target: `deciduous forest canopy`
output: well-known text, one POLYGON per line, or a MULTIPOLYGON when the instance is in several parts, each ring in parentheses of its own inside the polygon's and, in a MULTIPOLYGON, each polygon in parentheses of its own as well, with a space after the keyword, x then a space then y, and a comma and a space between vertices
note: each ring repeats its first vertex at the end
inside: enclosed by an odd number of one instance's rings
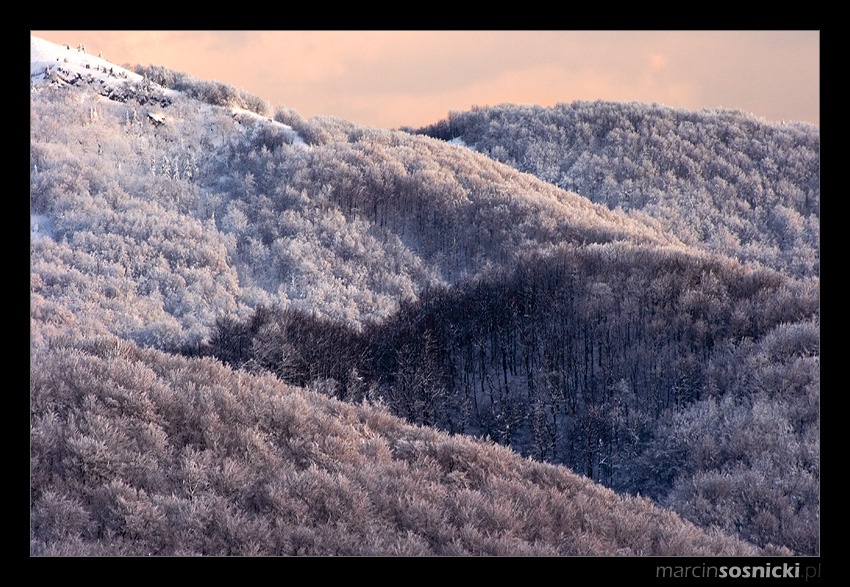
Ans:
POLYGON ((281 555, 482 554, 642 555, 819 554, 819 129, 809 124, 776 124, 733 110, 686 111, 647 103, 576 102, 548 108, 507 104, 454 113, 424 129, 376 129, 329 117, 306 118, 235 88, 157 66, 121 68, 76 49, 32 39, 30 126, 31 284, 31 554, 281 555))

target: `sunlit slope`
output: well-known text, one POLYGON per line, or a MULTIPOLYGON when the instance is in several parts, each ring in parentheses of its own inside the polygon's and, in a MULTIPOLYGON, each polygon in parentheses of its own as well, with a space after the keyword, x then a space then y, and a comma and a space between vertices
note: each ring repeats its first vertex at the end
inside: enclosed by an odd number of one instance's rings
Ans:
POLYGON ((31 188, 33 292, 76 312, 82 306, 111 316, 100 322, 116 334, 161 349, 203 340, 216 317, 242 315, 261 304, 280 304, 357 325, 392 314, 402 299, 414 299, 427 284, 448 284, 512 262, 522 253, 547 251, 566 242, 581 244, 619 240, 666 245, 677 242, 647 224, 598 205, 465 148, 402 132, 359 127, 336 119, 303 120, 295 113, 281 108, 272 120, 244 107, 263 105, 220 85, 182 78, 166 88, 147 77, 136 83, 120 78, 121 94, 105 90, 100 78, 75 77, 73 84, 55 75, 34 82, 31 101, 31 188))

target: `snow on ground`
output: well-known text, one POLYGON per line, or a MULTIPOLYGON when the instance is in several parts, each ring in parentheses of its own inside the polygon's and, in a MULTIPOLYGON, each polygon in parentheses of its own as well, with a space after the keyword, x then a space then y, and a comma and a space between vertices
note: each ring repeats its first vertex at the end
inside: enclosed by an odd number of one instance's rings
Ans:
MULTIPOLYGON (((51 80, 54 75, 59 75, 67 82, 79 75, 94 81, 99 81, 110 86, 127 82, 138 82, 143 80, 142 76, 111 63, 102 57, 90 55, 83 46, 73 46, 56 44, 31 35, 31 85, 35 86, 47 80, 51 80)), ((290 139, 293 146, 306 148, 308 146, 292 127, 274 120, 243 109, 234 108, 230 110, 235 117, 262 119, 265 122, 270 122, 283 128, 290 139)), ((166 123, 163 114, 149 114, 154 122, 161 124, 166 123)), ((167 95, 175 91, 163 89, 167 95)))
POLYGON ((95 79, 116 81, 123 80, 136 82, 141 81, 142 77, 135 73, 110 63, 102 57, 88 54, 83 46, 72 47, 68 45, 61 45, 50 42, 31 35, 31 81, 35 83, 49 79, 51 74, 58 73, 73 77, 77 75, 90 76, 95 79))
POLYGON ((268 123, 272 124, 282 129, 293 147, 308 148, 307 144, 297 132, 290 125, 277 121, 270 117, 264 116, 249 110, 238 108, 231 108, 231 112, 237 121, 241 119, 250 120, 257 122, 268 123))

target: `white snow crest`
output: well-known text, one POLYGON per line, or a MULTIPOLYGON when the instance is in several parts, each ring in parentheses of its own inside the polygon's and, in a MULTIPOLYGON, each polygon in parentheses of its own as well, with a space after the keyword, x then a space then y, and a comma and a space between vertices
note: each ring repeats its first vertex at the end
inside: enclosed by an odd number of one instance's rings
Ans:
POLYGON ((113 64, 102 57, 89 54, 84 46, 59 45, 31 35, 31 82, 35 83, 49 79, 55 73, 60 73, 66 76, 84 75, 105 80, 109 79, 116 80, 141 81, 142 77, 135 73, 113 64))

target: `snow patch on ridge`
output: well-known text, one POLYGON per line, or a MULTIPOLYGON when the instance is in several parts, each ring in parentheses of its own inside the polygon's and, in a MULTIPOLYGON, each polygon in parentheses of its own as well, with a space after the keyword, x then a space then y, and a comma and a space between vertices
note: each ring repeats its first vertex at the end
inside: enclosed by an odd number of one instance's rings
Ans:
POLYGON ((109 62, 101 56, 90 55, 82 44, 73 49, 70 45, 60 45, 35 37, 31 35, 31 83, 38 83, 50 79, 55 74, 63 74, 67 76, 81 75, 104 81, 119 81, 124 80, 132 82, 142 81, 142 76, 109 62))

